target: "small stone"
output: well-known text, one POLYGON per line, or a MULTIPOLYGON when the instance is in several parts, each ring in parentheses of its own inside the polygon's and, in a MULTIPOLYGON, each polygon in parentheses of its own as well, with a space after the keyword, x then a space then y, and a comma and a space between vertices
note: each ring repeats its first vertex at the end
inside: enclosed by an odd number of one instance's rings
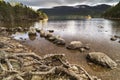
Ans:
POLYGON ((22 31, 23 31, 22 27, 17 27, 17 31, 21 32, 22 31))
POLYGON ((36 28, 36 31, 39 32, 40 32, 41 29, 40 28, 36 28))
POLYGON ((113 36, 116 38, 120 38, 120 36, 116 35, 113 36))
POLYGON ((4 43, 0 42, 0 48, 3 48, 4 47, 4 43))
POLYGON ((53 36, 54 35, 50 33, 46 33, 46 36, 44 37, 48 38, 53 36))
POLYGON ((95 80, 100 80, 102 79, 98 79, 97 76, 93 76, 91 77, 95 80))
POLYGON ((56 39, 53 35, 52 37, 49 37, 48 40, 53 41, 56 39))
POLYGON ((80 48, 80 52, 85 52, 87 50, 84 48, 80 48))
POLYGON ((53 33, 55 31, 53 30, 47 30, 51 33, 53 33))
POLYGON ((40 30, 40 37, 45 37, 46 33, 42 30, 40 30))
POLYGON ((120 39, 118 42, 120 43, 120 39))
POLYGON ((88 46, 83 47, 87 50, 90 50, 90 47, 88 46))
POLYGON ((78 49, 82 47, 83 46, 82 42, 78 41, 74 41, 70 42, 70 43, 67 47, 67 49, 74 49, 72 50, 77 49, 78 49))
POLYGON ((64 80, 61 78, 59 78, 59 80, 64 80))
POLYGON ((34 27, 30 27, 28 33, 30 35, 36 35, 36 29, 34 27))
POLYGON ((17 45, 18 48, 22 48, 24 46, 20 44, 17 45))
POLYGON ((32 76, 32 79, 30 80, 42 80, 42 77, 38 76, 34 76, 36 75, 32 76))
POLYGON ((78 68, 74 65, 73 67, 72 65, 72 70, 77 71, 78 71, 78 68))
POLYGON ((22 30, 27 31, 28 31, 28 28, 25 28, 22 30))
POLYGON ((109 38, 113 41, 116 41, 118 39, 115 37, 109 38))

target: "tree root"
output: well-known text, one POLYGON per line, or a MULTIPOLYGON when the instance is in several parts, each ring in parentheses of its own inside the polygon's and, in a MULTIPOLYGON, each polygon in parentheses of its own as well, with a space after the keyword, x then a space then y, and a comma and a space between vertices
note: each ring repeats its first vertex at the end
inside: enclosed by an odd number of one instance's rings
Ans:
POLYGON ((78 73, 80 74, 74 73, 76 72, 71 69, 72 67, 72 65, 65 59, 65 55, 63 54, 51 54, 47 55, 42 58, 39 56, 33 53, 22 53, 10 54, 6 53, 8 54, 4 54, 4 58, 2 57, 0 57, 1 62, 2 61, 5 61, 5 63, 0 62, 0 67, 2 71, 2 73, 0 75, 0 80, 26 80, 26 78, 26 77, 30 77, 27 80, 31 80, 32 76, 37 75, 41 76, 43 75, 47 76, 48 75, 54 75, 61 76, 58 74, 67 75, 69 78, 69 80, 93 80, 92 78, 83 68, 76 65, 75 64, 76 68, 77 66, 78 72, 82 70, 85 73, 78 73), (11 61, 16 61, 19 65, 20 69, 17 69, 14 67, 18 65, 14 63, 11 61), (85 79, 79 75, 81 74, 85 74, 86 79, 85 79), (6 64, 7 68, 4 68, 3 64, 6 64))

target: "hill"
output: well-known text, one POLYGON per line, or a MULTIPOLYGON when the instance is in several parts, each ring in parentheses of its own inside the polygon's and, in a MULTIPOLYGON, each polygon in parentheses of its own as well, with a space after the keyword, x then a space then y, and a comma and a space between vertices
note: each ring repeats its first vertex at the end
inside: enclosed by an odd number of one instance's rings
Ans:
POLYGON ((105 18, 114 19, 120 19, 120 1, 118 4, 112 7, 106 11, 103 15, 105 18))
POLYGON ((39 11, 40 12, 36 11, 35 11, 28 7, 20 3, 17 3, 14 5, 11 4, 2 0, 0 2, 0 21, 9 21, 13 22, 13 21, 28 20, 33 20, 46 18, 48 16, 44 13, 39 11))
POLYGON ((107 9, 111 7, 110 5, 100 4, 102 5, 93 6, 83 5, 69 6, 59 6, 48 9, 44 8, 38 9, 38 12, 40 10, 48 14, 50 20, 51 19, 79 19, 83 18, 88 15, 91 15, 93 17, 100 17, 102 13, 104 13, 107 9))

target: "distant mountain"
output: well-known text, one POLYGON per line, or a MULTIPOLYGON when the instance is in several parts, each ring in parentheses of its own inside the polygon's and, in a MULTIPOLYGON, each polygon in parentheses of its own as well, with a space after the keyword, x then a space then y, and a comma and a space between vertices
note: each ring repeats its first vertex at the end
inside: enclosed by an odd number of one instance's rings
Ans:
POLYGON ((110 5, 102 4, 101 5, 93 6, 83 5, 69 6, 59 6, 48 9, 44 8, 38 9, 38 12, 40 10, 44 12, 48 15, 50 19, 80 19, 88 15, 89 15, 93 17, 100 17, 102 13, 103 14, 108 8, 112 7, 110 5))
POLYGON ((114 19, 120 19, 120 1, 118 4, 112 7, 105 12, 104 15, 105 18, 114 19))

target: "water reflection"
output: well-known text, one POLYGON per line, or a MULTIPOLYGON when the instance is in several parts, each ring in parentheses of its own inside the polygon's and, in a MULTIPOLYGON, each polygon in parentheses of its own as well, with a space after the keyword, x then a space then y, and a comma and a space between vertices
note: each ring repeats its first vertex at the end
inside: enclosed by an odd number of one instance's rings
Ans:
MULTIPOLYGON (((74 38, 74 37, 78 37, 83 38, 90 39, 94 40, 95 39, 101 40, 101 36, 104 39, 109 38, 113 35, 118 34, 116 35, 120 35, 120 26, 119 22, 109 20, 103 19, 101 19, 97 18, 99 19, 83 20, 76 20, 60 21, 41 21, 41 20, 37 22, 36 21, 33 25, 33 22, 30 26, 29 23, 27 26, 31 27, 32 26, 36 28, 47 30, 53 30, 55 31, 54 34, 59 35, 66 38, 70 37, 70 36, 74 38)), ((25 37, 25 35, 27 39, 28 38, 30 37, 26 36, 28 34, 22 34, 20 35, 25 37)), ((34 39, 36 39, 35 37, 34 35, 34 39)), ((19 34, 18 36, 20 36, 19 34)), ((30 38, 31 40, 31 37, 30 38)))

